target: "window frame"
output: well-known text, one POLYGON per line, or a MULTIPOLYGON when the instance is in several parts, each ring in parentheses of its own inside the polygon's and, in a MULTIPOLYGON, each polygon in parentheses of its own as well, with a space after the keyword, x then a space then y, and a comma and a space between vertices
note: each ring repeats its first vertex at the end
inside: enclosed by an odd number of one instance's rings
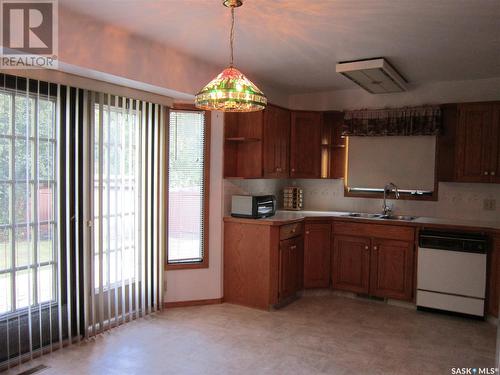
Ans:
MULTIPOLYGON (((58 115, 57 98, 52 95, 44 94, 36 94, 30 91, 26 94, 25 90, 15 90, 4 86, 0 91, 11 96, 11 126, 9 134, 1 134, 0 139, 9 140, 11 149, 12 157, 9 164, 9 169, 14 168, 16 162, 15 153, 15 141, 20 140, 27 140, 32 148, 31 160, 34 164, 33 174, 38 166, 37 160, 39 156, 36 149, 40 141, 45 142, 53 147, 53 153, 52 168, 53 178, 38 179, 38 183, 47 183, 52 189, 52 210, 54 216, 52 220, 38 221, 38 217, 29 222, 16 223, 15 212, 11 212, 11 223, 2 225, 2 229, 7 228, 11 233, 12 256, 10 267, 0 271, 0 275, 10 274, 10 298, 11 302, 10 311, 0 312, 1 319, 23 316, 31 309, 45 308, 49 306, 56 306, 58 302, 57 287, 57 274, 58 260, 55 254, 58 242, 57 235, 57 228, 59 224, 59 219, 56 215, 56 193, 59 188, 57 177, 57 165, 59 161, 57 157, 58 137, 56 119, 58 115), (52 136, 42 137, 36 134, 31 134, 27 137, 15 133, 15 107, 16 97, 27 97, 34 100, 34 108, 39 110, 40 100, 45 100, 53 104, 52 129, 52 136), (29 228, 34 234, 33 242, 34 246, 33 253, 34 259, 28 264, 20 266, 16 264, 16 228, 29 228), (28 281, 33 291, 31 304, 27 306, 17 307, 17 288, 15 280, 18 271, 28 271, 28 281), (40 240, 36 231, 41 225, 50 225, 52 234, 51 242, 52 248, 52 259, 41 262, 38 258, 40 240), (40 302, 38 273, 41 267, 52 266, 52 299, 40 302)), ((17 179, 14 173, 7 179, 1 182, 10 185, 11 193, 15 195, 15 189, 18 183, 27 183, 33 190, 33 204, 37 206, 38 194, 36 188, 37 181, 36 177, 25 179, 17 179)), ((35 112, 33 121, 36 130, 38 112, 35 112)))
MULTIPOLYGON (((198 109, 194 105, 185 103, 176 103, 168 110, 168 116, 166 138, 166 154, 169 155, 170 118, 170 112, 178 110, 196 112, 204 114, 204 133, 205 137, 204 148, 204 158, 203 179, 204 185, 203 208, 204 212, 203 223, 203 260, 199 262, 168 263, 168 234, 167 237, 165 255, 165 270, 179 270, 209 268, 209 213, 210 177, 210 155, 211 133, 211 112, 198 109)), ((167 165, 166 214, 165 212, 167 229, 165 228, 168 232, 169 220, 168 214, 169 210, 168 205, 169 201, 168 190, 168 162, 167 165)))

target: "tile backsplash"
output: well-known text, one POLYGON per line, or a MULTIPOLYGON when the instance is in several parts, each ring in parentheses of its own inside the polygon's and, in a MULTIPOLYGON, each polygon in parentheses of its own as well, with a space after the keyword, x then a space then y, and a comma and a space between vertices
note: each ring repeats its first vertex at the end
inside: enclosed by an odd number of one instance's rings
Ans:
MULTIPOLYGON (((251 194, 255 195, 270 194, 276 195, 280 208, 282 204, 282 189, 286 186, 298 186, 304 189, 304 210, 311 210, 369 212, 380 212, 382 207, 382 199, 354 198, 344 197, 343 180, 328 180, 306 179, 290 180, 268 179, 258 179, 254 180, 224 180, 224 211, 226 215, 230 212, 231 194, 251 194)), ((388 200, 393 206, 394 213, 399 214, 431 217, 452 218, 471 220, 498 221, 500 217, 500 186, 496 184, 448 183, 439 183, 438 201, 432 201, 388 200), (485 199, 496 200, 495 210, 485 210, 483 207, 485 199)))

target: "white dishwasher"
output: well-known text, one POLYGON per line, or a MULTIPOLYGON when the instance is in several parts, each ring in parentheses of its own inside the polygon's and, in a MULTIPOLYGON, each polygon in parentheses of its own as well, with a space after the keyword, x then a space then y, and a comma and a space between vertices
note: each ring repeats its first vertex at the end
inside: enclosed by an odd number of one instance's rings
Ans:
POLYGON ((422 230, 419 237, 417 283, 417 297, 416 301, 418 309, 431 309, 442 310, 484 318, 486 283, 486 268, 488 245, 488 237, 482 234, 455 232, 447 232, 428 230, 422 230))

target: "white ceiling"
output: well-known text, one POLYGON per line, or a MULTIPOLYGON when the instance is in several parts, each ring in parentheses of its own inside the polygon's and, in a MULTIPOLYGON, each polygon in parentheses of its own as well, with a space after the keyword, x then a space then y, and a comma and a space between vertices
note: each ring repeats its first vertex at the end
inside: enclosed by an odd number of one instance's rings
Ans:
MULTIPOLYGON (((353 83, 335 72, 335 64, 339 61, 385 56, 413 84, 432 82, 500 77, 500 0, 246 0, 243 7, 236 9, 235 65, 251 79, 273 85, 289 94, 340 89, 355 87, 353 83)), ((62 5, 160 42, 222 67, 229 63, 228 38, 231 12, 217 0, 58 0, 62 5)))

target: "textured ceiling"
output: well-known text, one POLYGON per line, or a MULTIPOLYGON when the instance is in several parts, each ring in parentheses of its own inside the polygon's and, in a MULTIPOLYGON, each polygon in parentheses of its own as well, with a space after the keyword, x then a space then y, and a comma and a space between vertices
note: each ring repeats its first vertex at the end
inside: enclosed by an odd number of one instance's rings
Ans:
MULTIPOLYGON (((442 81, 500 77, 500 0, 272 0, 246 0, 243 7, 236 9, 235 65, 249 76, 277 87, 289 94, 340 89, 355 87, 353 83, 334 72, 337 61, 386 56, 412 84, 442 81)), ((58 0, 62 5, 178 49, 197 57, 224 67, 229 60, 228 43, 230 11, 217 0, 58 0)))

